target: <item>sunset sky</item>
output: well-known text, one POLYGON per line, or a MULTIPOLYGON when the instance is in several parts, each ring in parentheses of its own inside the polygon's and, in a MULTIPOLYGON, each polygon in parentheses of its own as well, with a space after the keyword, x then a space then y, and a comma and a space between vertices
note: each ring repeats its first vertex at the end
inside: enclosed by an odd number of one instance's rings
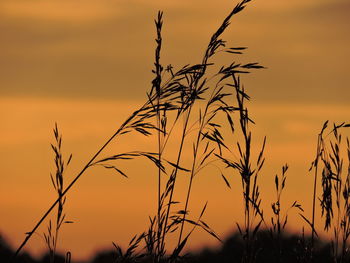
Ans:
MULTIPOLYGON (((0 231, 15 249, 56 197, 48 175, 54 171, 53 154, 49 144, 53 142, 52 129, 56 121, 63 135, 63 146, 66 155, 73 154, 72 162, 66 175, 69 182, 102 144, 108 139, 125 119, 146 100, 146 93, 151 87, 155 42, 154 19, 159 9, 164 11, 162 63, 178 69, 187 64, 199 62, 212 34, 237 2, 230 0, 176 0, 2 0, 0 5, 0 231)), ((252 98, 248 106, 256 125, 252 128, 256 145, 260 146, 265 134, 267 138, 266 161, 260 180, 264 209, 269 216, 273 199, 274 176, 286 162, 290 167, 284 199, 286 206, 297 199, 305 209, 305 216, 311 216, 312 177, 308 170, 315 153, 317 135, 325 120, 350 122, 350 72, 348 64, 350 60, 350 2, 346 0, 295 0, 291 1, 271 0, 255 0, 250 3, 244 11, 233 17, 231 25, 223 36, 230 46, 248 46, 244 55, 231 57, 232 61, 259 62, 268 68, 242 77, 247 92, 252 98)), ((68 194, 66 214, 74 223, 62 227, 59 246, 60 251, 70 250, 74 258, 85 259, 101 248, 111 248, 112 241, 125 246, 134 235, 147 229, 149 216, 155 215, 156 181, 154 169, 142 161, 122 165, 128 169, 128 179, 108 171, 93 169, 87 172, 68 194)), ((226 171, 232 186, 231 190, 227 188, 218 174, 205 174, 195 182, 192 210, 195 216, 208 199, 208 207, 205 219, 223 239, 235 230, 236 221, 240 222, 242 215, 240 182, 238 176, 226 171)), ((145 149, 155 151, 154 142, 138 135, 126 137, 112 145, 108 152, 118 152, 140 145, 145 149)), ((219 243, 206 234, 199 231, 193 235, 189 248, 197 248, 207 245, 215 246, 219 243)), ((25 248, 38 255, 46 245, 41 236, 45 228, 46 222, 25 248)), ((300 232, 302 220, 291 210, 290 231, 300 232)), ((219 58, 217 64, 228 62, 219 58)))

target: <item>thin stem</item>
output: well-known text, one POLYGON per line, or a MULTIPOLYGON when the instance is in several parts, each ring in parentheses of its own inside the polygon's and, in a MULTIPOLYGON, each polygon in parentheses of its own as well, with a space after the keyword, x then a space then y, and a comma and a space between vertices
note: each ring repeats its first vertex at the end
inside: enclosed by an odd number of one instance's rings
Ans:
POLYGON ((315 230, 315 216, 316 204, 317 186, 318 168, 318 162, 320 154, 321 141, 322 139, 321 134, 319 134, 318 138, 317 153, 315 161, 315 171, 314 176, 313 193, 312 212, 312 219, 311 224, 312 228, 311 241, 311 261, 313 257, 314 242, 315 230))
MULTIPOLYGON (((51 212, 53 209, 60 201, 72 187, 76 182, 84 173, 90 166, 93 162, 99 155, 109 144, 125 127, 140 111, 141 110, 136 110, 120 127, 106 142, 94 155, 87 163, 79 173, 67 187, 64 191, 63 191, 61 196, 57 198, 47 211, 43 215, 38 222, 30 232, 29 232, 24 240, 16 251, 11 261, 14 262, 19 253, 29 240, 37 229, 51 212)), ((143 108, 147 103, 141 108, 142 110, 143 108)))
MULTIPOLYGON (((161 192, 161 169, 162 168, 158 167, 158 202, 157 221, 158 226, 157 229, 157 236, 158 234, 157 241, 157 246, 156 248, 158 256, 160 253, 159 239, 161 234, 160 231, 161 226, 160 228, 161 222, 160 224, 161 218, 160 220, 161 212, 161 202, 160 198, 161 192)), ((158 103, 157 116, 158 140, 158 156, 159 164, 161 161, 161 134, 160 129, 159 102, 159 96, 157 102, 158 103)))
MULTIPOLYGON (((200 136, 202 132, 204 125, 205 121, 205 117, 208 111, 209 105, 209 103, 207 103, 202 119, 200 128, 197 135, 196 144, 194 150, 194 157, 192 165, 191 172, 190 180, 188 188, 187 193, 184 211, 183 217, 182 219, 180 232, 178 241, 178 245, 180 245, 182 237, 183 230, 187 212, 192 184, 195 173, 196 158, 197 158, 198 151, 200 139, 200 136)), ((213 92, 214 93, 215 89, 213 92)))
POLYGON ((178 154, 176 164, 172 186, 170 191, 169 202, 168 200, 167 210, 166 214, 165 221, 162 238, 162 246, 164 246, 166 232, 167 230, 167 225, 170 212, 170 210, 172 203, 173 196, 175 185, 178 169, 182 153, 185 136, 188 124, 189 118, 193 104, 191 104, 189 109, 188 110, 188 114, 186 117, 182 135, 180 145, 178 154))

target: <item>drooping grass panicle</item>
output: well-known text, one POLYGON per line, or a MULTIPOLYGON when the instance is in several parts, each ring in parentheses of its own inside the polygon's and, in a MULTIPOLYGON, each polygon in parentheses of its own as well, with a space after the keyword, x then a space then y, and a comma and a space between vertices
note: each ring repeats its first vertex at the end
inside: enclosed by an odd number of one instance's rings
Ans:
MULTIPOLYGON (((254 123, 252 119, 249 116, 247 107, 245 105, 245 101, 249 99, 240 81, 240 77, 236 74, 248 73, 249 71, 243 71, 239 70, 240 65, 231 64, 230 66, 220 69, 221 80, 231 79, 233 83, 229 85, 233 89, 237 105, 232 106, 235 111, 228 111, 227 114, 229 123, 233 123, 231 116, 233 112, 237 111, 239 115, 239 130, 243 138, 243 142, 237 142, 237 148, 239 155, 238 160, 231 160, 227 157, 218 155, 216 156, 221 159, 227 167, 238 171, 241 178, 243 192, 244 208, 244 227, 242 227, 237 223, 238 228, 243 238, 245 246, 242 260, 245 262, 254 262, 257 254, 257 250, 255 246, 256 235, 260 228, 262 223, 266 224, 264 219, 264 215, 261 206, 261 200, 258 179, 259 175, 264 163, 265 159, 263 156, 266 142, 266 137, 265 137, 257 159, 256 166, 253 166, 252 157, 252 134, 249 127, 249 123, 254 123)), ((252 64, 253 67, 258 69, 263 67, 255 63, 249 63, 245 68, 250 69, 252 64)), ((231 131, 234 131, 233 126, 231 131)))
MULTIPOLYGON (((200 161, 196 161, 199 148, 198 145, 202 140, 207 141, 215 142, 219 151, 219 155, 221 155, 221 148, 226 147, 218 125, 212 121, 216 114, 221 111, 228 115, 228 118, 231 129, 233 130, 232 118, 227 114, 235 109, 224 102, 224 97, 231 95, 223 92, 223 87, 218 85, 223 80, 219 80, 215 87, 216 93, 212 92, 212 96, 208 105, 221 104, 209 112, 208 109, 201 111, 200 116, 197 140, 194 144, 194 160, 192 164, 193 168, 187 171, 181 164, 182 160, 184 142, 193 126, 188 126, 190 121, 195 102, 198 100, 205 100, 207 91, 210 89, 206 75, 207 67, 214 64, 208 62, 213 55, 218 52, 219 47, 224 47, 224 42, 220 37, 227 27, 232 16, 242 10, 248 1, 241 1, 226 18, 223 23, 213 35, 207 48, 201 64, 187 65, 175 72, 170 64, 165 71, 165 73, 170 73, 170 77, 162 83, 164 77, 161 73, 163 68, 160 64, 161 34, 162 23, 160 14, 156 22, 157 36, 156 40, 155 65, 153 85, 152 91, 148 96, 154 109, 159 108, 159 103, 164 104, 163 99, 168 99, 170 105, 177 109, 177 113, 169 131, 164 128, 169 119, 169 112, 165 107, 161 117, 158 109, 158 120, 156 125, 158 129, 158 147, 159 161, 161 159, 172 130, 180 116, 184 116, 184 120, 177 156, 174 161, 165 160, 173 170, 169 173, 168 181, 165 183, 163 192, 159 192, 160 180, 161 176, 158 170, 158 206, 157 219, 151 219, 151 224, 148 237, 152 236, 156 244, 147 246, 157 250, 159 254, 164 254, 165 240, 167 233, 175 231, 175 223, 179 223, 179 220, 173 220, 169 226, 168 222, 171 217, 171 207, 177 203, 173 198, 178 171, 187 172, 191 171, 191 174, 184 212, 182 215, 180 236, 178 245, 182 244, 181 237, 182 229, 186 219, 188 202, 193 178, 199 171, 212 162, 209 157, 214 153, 214 148, 209 147, 209 143, 207 143, 202 155, 200 161), (171 100, 169 96, 163 96, 168 89, 175 91, 171 100), (161 235, 159 232, 160 224, 162 227, 161 235), (157 236, 152 231, 158 232, 157 236), (158 96, 157 101, 154 98, 158 96)), ((246 65, 237 65, 241 68, 251 68, 258 67, 254 62, 246 65)), ((231 48, 229 53, 237 54, 241 52, 244 48, 231 48)), ((227 185, 229 181, 223 176, 227 185)), ((148 239, 148 244, 151 244, 150 239, 148 239)))
MULTIPOLYGON (((248 111, 244 104, 249 98, 241 85, 237 74, 249 73, 251 69, 258 69, 263 67, 256 63, 241 64, 237 63, 221 67, 214 76, 207 76, 207 68, 215 65, 209 61, 219 52, 224 51, 234 55, 241 54, 245 48, 241 47, 226 48, 226 42, 220 37, 229 25, 233 16, 243 10, 250 0, 242 0, 232 10, 215 33, 213 34, 205 51, 201 63, 192 65, 187 65, 175 71, 170 64, 165 70, 161 62, 163 13, 159 12, 155 21, 156 29, 156 44, 152 86, 143 105, 132 113, 92 157, 66 188, 62 187, 60 191, 60 197, 52 205, 29 234, 17 251, 16 256, 56 205, 61 206, 61 202, 67 193, 88 168, 95 166, 101 166, 107 169, 111 169, 124 176, 128 174, 119 168, 118 162, 122 160, 131 160, 135 158, 144 157, 150 160, 157 168, 157 212, 155 217, 150 217, 149 230, 133 239, 128 250, 124 253, 117 245, 116 247, 120 259, 131 259, 142 240, 146 242, 146 254, 152 257, 152 262, 163 262, 166 258, 167 249, 166 242, 167 235, 176 231, 180 231, 178 244, 168 258, 172 262, 179 257, 191 234, 198 226, 218 239, 215 233, 202 218, 207 206, 205 205, 197 221, 188 218, 188 210, 194 177, 206 167, 212 164, 218 159, 223 161, 229 166, 238 170, 241 175, 246 208, 245 215, 245 235, 251 243, 250 233, 254 237, 263 221, 263 215, 258 180, 258 175, 264 163, 263 155, 265 144, 265 139, 255 168, 252 168, 251 157, 251 133, 247 124, 253 122, 248 115, 248 111), (115 153, 106 157, 101 156, 103 151, 113 140, 131 132, 136 132, 149 137, 156 134, 157 138, 158 149, 154 151, 134 151, 123 153, 115 153), (228 127, 233 133, 234 129, 233 112, 239 112, 240 129, 245 138, 243 144, 238 143, 240 159, 232 163, 223 155, 223 149, 229 150, 225 142, 222 130, 228 127), (190 174, 189 183, 184 208, 174 212, 174 206, 179 203, 174 199, 177 177, 180 172, 190 174), (179 138, 180 142, 176 153, 175 160, 165 159, 166 147, 175 126, 180 119, 184 120, 179 138), (184 144, 193 144, 193 156, 191 169, 183 164, 184 144), (225 124, 217 122, 215 117, 219 114, 224 114, 227 120, 225 124), (193 225, 191 229, 186 235, 182 232, 185 224, 193 225), (189 133, 194 130, 198 130, 194 141, 190 141, 189 133), (239 105, 232 105, 229 101, 234 96, 239 105), (191 121, 199 115, 192 126, 191 121), (253 221, 257 218, 261 219, 257 222, 253 221), (198 106, 198 112, 194 110, 198 106), (204 102, 199 105, 198 101, 204 102)), ((230 186, 228 179, 221 173, 226 185, 230 186)))
MULTIPOLYGON (((347 251, 349 250, 347 241, 349 236, 348 231, 348 217, 349 203, 347 191, 349 172, 343 172, 344 159, 342 155, 342 135, 339 131, 344 128, 350 127, 350 124, 342 123, 338 125, 334 124, 330 132, 324 135, 328 127, 328 121, 324 123, 318 138, 316 159, 312 162, 310 170, 314 169, 315 173, 314 200, 316 196, 316 184, 318 176, 318 169, 320 165, 322 169, 321 179, 322 193, 320 200, 321 213, 324 218, 324 229, 327 231, 332 230, 333 234, 332 245, 332 255, 335 262, 345 262, 348 255, 347 251)), ((312 227, 315 228, 314 221, 315 208, 313 205, 313 216, 312 227)))
MULTIPOLYGON (((132 113, 121 125, 115 132, 97 151, 91 158, 83 167, 81 171, 77 174, 71 182, 62 192, 62 199, 66 194, 79 179, 82 176, 95 160, 113 140, 115 140, 118 136, 135 131, 147 136, 151 134, 155 130, 159 130, 150 120, 156 116, 156 111, 152 105, 157 100, 157 96, 149 96, 144 105, 139 108, 132 113)), ((14 260, 22 249, 30 239, 35 232, 38 228, 51 212, 54 208, 60 202, 60 198, 57 198, 48 209, 36 224, 33 228, 26 236, 24 240, 18 248, 15 253, 12 260, 14 260)), ((161 98, 165 98, 170 101, 177 97, 178 90, 175 88, 168 88, 162 93, 161 98)), ((165 102, 159 105, 158 109, 162 109, 173 110, 178 109, 172 105, 172 103, 165 102)))
MULTIPOLYGON (((199 110, 199 118, 197 122, 198 126, 198 130, 196 138, 193 144, 193 156, 189 182, 183 216, 178 244, 180 244, 184 225, 188 212, 187 210, 194 177, 203 169, 207 166, 219 159, 215 156, 222 156, 222 148, 229 150, 224 142, 224 138, 220 130, 227 125, 223 126, 216 121, 216 117, 219 113, 223 113, 227 115, 228 125, 234 131, 232 119, 230 115, 235 110, 239 109, 232 106, 224 100, 229 98, 233 95, 224 89, 231 88, 229 85, 222 84, 222 80, 219 79, 206 103, 203 111, 199 110), (200 144, 204 146, 201 154, 199 155, 200 144)), ((231 187, 227 179, 221 171, 221 177, 224 179, 226 186, 231 187)))

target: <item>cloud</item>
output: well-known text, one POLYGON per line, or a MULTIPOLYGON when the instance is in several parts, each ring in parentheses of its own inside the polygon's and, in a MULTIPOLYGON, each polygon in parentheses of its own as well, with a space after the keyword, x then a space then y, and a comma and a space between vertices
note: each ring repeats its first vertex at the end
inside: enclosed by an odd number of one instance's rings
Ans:
POLYGON ((48 1, 42 0, 7 0, 0 3, 1 9, 1 14, 6 17, 11 17, 15 19, 27 19, 37 21, 41 21, 67 23, 91 23, 103 21, 125 15, 126 12, 133 12, 137 13, 138 7, 149 9, 170 9, 188 8, 192 6, 186 1, 167 1, 153 0, 153 1, 137 0, 55 0, 48 1))
MULTIPOLYGON (((166 65, 170 63, 177 69, 185 64, 199 62, 211 35, 236 2, 225 0, 215 2, 207 0, 197 1, 150 1, 134 0, 130 1, 94 0, 10 1, 1 1, 0 32, 2 38, 0 49, 4 51, 0 53, 0 96, 10 95, 56 97, 115 97, 128 99, 132 96, 143 97, 151 82, 155 42, 155 36, 153 20, 158 9, 164 9, 162 64, 166 65)), ((255 99, 273 101, 280 100, 338 102, 346 103, 346 98, 350 96, 350 77, 347 73, 347 62, 350 55, 348 48, 350 37, 346 26, 349 20, 344 14, 348 5, 345 0, 334 3, 329 0, 294 1, 290 2, 273 0, 252 2, 244 12, 233 19, 231 26, 224 35, 230 46, 241 45, 250 47, 247 54, 240 57, 230 57, 230 61, 258 61, 269 68, 245 78, 249 92, 255 99)), ((216 61, 220 64, 225 61, 221 58, 216 61)))
POLYGON ((18 0, 16 1, 3 1, 1 4, 2 15, 3 15, 19 19, 26 19, 50 21, 69 22, 79 23, 82 22, 92 22, 101 20, 115 16, 119 14, 118 6, 115 2, 111 1, 76 0, 68 1, 53 0, 49 1, 41 0, 18 0))
POLYGON ((323 0, 316 5, 300 10, 301 14, 305 15, 306 18, 313 19, 317 18, 322 23, 332 24, 335 22, 341 22, 349 24, 350 20, 348 15, 350 11, 350 2, 346 0, 332 1, 327 0, 323 0))

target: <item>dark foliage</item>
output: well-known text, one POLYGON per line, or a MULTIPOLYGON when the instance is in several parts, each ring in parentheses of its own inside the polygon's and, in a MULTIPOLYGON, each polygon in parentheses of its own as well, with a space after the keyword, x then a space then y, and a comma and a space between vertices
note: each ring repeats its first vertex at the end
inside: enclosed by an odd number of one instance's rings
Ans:
MULTIPOLYGON (((185 255, 176 262, 191 263, 212 263, 217 262, 224 263, 241 262, 244 249, 244 241, 239 233, 235 233, 224 241, 223 245, 219 248, 206 248, 200 251, 192 252, 185 255)), ((280 239, 281 255, 281 262, 288 263, 303 262, 303 255, 304 251, 302 237, 294 235, 282 235, 280 239)), ((274 245, 271 241, 271 237, 269 231, 261 231, 257 234, 256 245, 258 248, 256 263, 271 262, 275 262, 274 245)), ((118 253, 114 250, 110 251, 103 251, 96 254, 92 259, 84 263, 100 263, 135 262, 146 263, 151 262, 151 259, 146 257, 144 258, 134 259, 123 261, 118 261, 118 253)), ((332 262, 331 244, 328 244, 320 240, 315 241, 314 262, 322 263, 325 262, 332 262)), ((9 262, 14 252, 5 241, 5 240, 0 237, 0 262, 9 262)), ((49 254, 44 255, 40 260, 36 260, 26 253, 18 255, 16 262, 20 263, 45 263, 50 261, 49 254)), ((65 257, 61 255, 56 255, 55 262, 61 263, 65 263, 65 257)), ((73 257, 72 262, 77 262, 73 257)))

